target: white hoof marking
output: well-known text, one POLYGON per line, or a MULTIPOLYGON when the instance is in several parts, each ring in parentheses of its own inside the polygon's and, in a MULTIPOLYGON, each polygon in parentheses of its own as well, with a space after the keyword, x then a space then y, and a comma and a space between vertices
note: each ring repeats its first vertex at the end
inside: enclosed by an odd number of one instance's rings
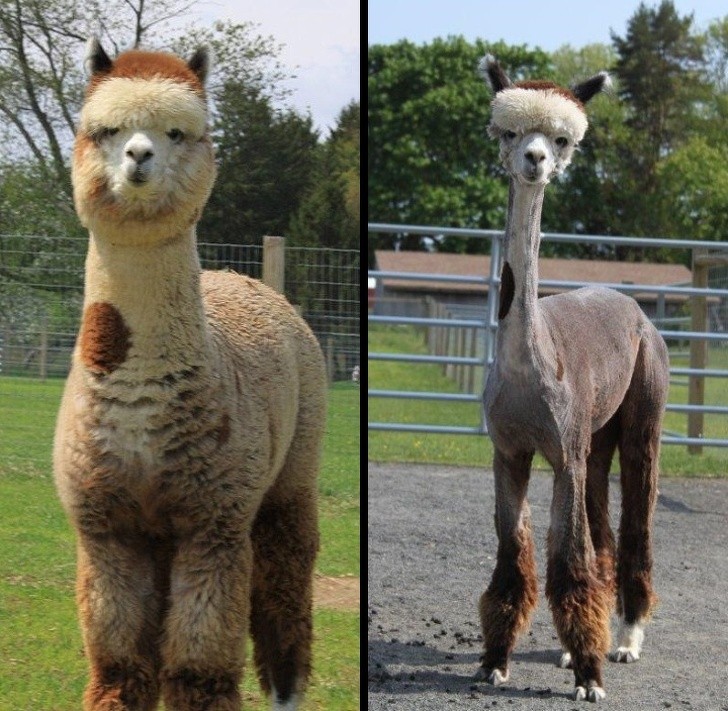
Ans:
POLYGON ((497 668, 492 670, 482 667, 480 667, 477 671, 474 678, 479 681, 485 681, 494 686, 498 686, 506 682, 509 677, 509 671, 502 672, 497 668))
POLYGON ((637 661, 640 657, 642 645, 644 638, 644 625, 638 622, 633 624, 626 624, 622 621, 620 628, 618 646, 615 652, 610 656, 613 661, 623 663, 632 663, 637 661))
POLYGON ((589 687, 579 686, 575 687, 574 696, 574 701, 582 701, 586 700, 593 703, 598 702, 606 698, 606 693, 603 688, 595 685, 590 685, 589 687))

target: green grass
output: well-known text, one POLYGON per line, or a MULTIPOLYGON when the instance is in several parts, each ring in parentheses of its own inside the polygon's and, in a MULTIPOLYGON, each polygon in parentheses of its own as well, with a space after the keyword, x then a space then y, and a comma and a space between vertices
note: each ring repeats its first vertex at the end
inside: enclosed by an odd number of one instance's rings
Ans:
MULTIPOLYGON (((489 438, 480 436, 370 431, 368 435, 368 455, 370 460, 422 462, 485 467, 491 466, 493 451, 489 438)), ((480 423, 480 405, 476 403, 462 403, 425 400, 403 400, 387 398, 370 398, 368 406, 369 422, 421 423, 473 427, 480 423)), ((369 388, 414 391, 460 392, 453 379, 445 377, 441 365, 417 364, 384 361, 370 361, 368 368, 369 388)), ((728 448, 704 448, 701 455, 688 454, 686 447, 665 444, 661 451, 661 473, 666 476, 695 476, 720 477, 728 475, 728 448)), ((372 324, 369 330, 368 347, 371 352, 427 353, 424 338, 416 329, 406 326, 384 326, 372 324)), ((728 402, 728 378, 711 378, 706 380, 705 404, 724 404, 728 402)), ((728 438, 728 416, 706 415, 704 436, 728 438)), ((666 413, 664 429, 686 434, 686 415, 681 413, 666 413)), ((668 402, 678 404, 687 403, 687 384, 672 383, 668 402)), ((716 348, 710 351, 709 367, 728 369, 728 353, 716 348)), ((533 466, 540 469, 548 469, 547 463, 537 456, 533 466)), ((618 465, 615 457, 615 472, 618 465)))
MULTIPOLYGON (((54 422, 63 382, 0 377, 0 630, 0 711, 77 711, 87 676, 87 664, 83 655, 74 597, 75 558, 74 535, 57 500, 50 467, 54 422)), ((329 394, 329 413, 320 483, 321 550, 317 562, 317 573, 328 576, 359 575, 359 386, 344 382, 333 387, 329 394)), ((318 607, 314 612, 314 672, 302 711, 352 711, 359 708, 359 612, 318 607)), ((242 687, 248 708, 254 711, 268 708, 250 667, 242 687)))

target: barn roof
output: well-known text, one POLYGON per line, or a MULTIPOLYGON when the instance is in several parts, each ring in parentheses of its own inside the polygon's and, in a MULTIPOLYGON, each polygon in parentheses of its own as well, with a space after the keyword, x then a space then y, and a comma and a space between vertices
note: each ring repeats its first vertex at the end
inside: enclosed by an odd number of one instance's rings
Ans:
MULTIPOLYGON (((619 284, 672 285, 690 283, 692 278, 691 271, 683 265, 642 262, 628 262, 555 258, 539 258, 539 281, 550 280, 619 284)), ((488 276, 490 272, 490 256, 429 252, 376 250, 375 257, 377 270, 385 271, 408 272, 465 276, 488 276)), ((488 284, 462 284, 445 281, 421 281, 405 279, 383 278, 383 284, 388 290, 399 291, 461 294, 468 293, 487 293, 488 284)), ((564 290, 550 287, 539 287, 539 294, 544 295, 555 293, 564 290)), ((687 298, 682 296, 666 295, 667 300, 687 298)), ((655 299, 655 295, 644 294, 645 298, 655 299)))

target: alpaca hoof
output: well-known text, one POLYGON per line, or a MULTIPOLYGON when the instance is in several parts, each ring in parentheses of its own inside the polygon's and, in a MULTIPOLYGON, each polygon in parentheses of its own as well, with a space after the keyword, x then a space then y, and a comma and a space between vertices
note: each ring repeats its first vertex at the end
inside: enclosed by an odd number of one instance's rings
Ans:
POLYGON ((610 659, 615 662, 622 663, 633 663, 639 660, 640 656, 639 652, 634 649, 632 649, 625 647, 618 647, 617 650, 610 655, 610 659))
POLYGON ((560 668, 567 669, 573 669, 573 665, 572 658, 570 652, 564 651, 561 655, 558 665, 560 668))
POLYGON ((480 667, 476 673, 475 680, 484 681, 494 686, 498 686, 506 682, 509 677, 509 670, 501 670, 497 668, 493 669, 489 669, 485 667, 480 667))
POLYGON ((588 687, 580 686, 575 687, 574 696, 574 701, 582 701, 586 700, 590 702, 595 703, 605 699, 606 697, 606 693, 603 688, 595 685, 589 685, 588 687))

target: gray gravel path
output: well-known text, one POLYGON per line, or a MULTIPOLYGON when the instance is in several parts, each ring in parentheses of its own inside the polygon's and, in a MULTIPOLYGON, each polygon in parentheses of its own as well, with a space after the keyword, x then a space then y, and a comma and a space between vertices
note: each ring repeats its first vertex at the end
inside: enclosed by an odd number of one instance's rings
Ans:
MULTIPOLYGON (((543 593, 545 540, 553 476, 535 471, 528 489, 537 546, 541 598, 530 630, 519 641, 511 662, 511 676, 507 685, 496 689, 473 679, 481 650, 477 602, 493 571, 496 540, 493 525, 493 476, 491 471, 441 466, 370 464, 368 490, 368 708, 374 710, 406 709, 419 711, 461 709, 584 709, 592 706, 571 700, 573 672, 558 668, 559 645, 543 593)), ((606 698, 599 708, 629 711, 672 709, 699 711, 728 711, 728 480, 662 479, 655 521, 655 587, 661 601, 647 630, 641 661, 631 665, 604 663, 606 698)), ((616 480, 611 485, 612 522, 616 526, 619 509, 619 486, 616 480)))

